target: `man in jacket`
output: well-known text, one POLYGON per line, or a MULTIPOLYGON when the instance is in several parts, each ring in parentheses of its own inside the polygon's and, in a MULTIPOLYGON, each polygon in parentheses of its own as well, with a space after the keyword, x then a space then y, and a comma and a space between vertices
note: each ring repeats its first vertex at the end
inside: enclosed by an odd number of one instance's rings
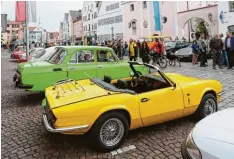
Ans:
POLYGON ((210 41, 210 45, 209 45, 212 52, 213 65, 213 69, 216 69, 216 64, 218 63, 219 68, 223 68, 221 66, 221 60, 220 55, 221 57, 221 51, 223 47, 222 41, 219 37, 218 34, 215 34, 213 38, 210 41))
POLYGON ((205 65, 206 59, 206 48, 207 50, 206 42, 204 38, 204 34, 201 34, 200 38, 198 42, 200 53, 200 67, 204 67, 208 65, 205 65))
POLYGON ((228 69, 232 69, 234 64, 234 36, 231 36, 231 33, 229 32, 228 31, 226 35, 228 36, 225 38, 225 48, 227 53, 229 65, 228 69))
POLYGON ((137 59, 137 46, 135 42, 134 43, 133 39, 130 39, 129 42, 129 60, 132 61, 132 60, 136 61, 137 59))
POLYGON ((114 51, 116 55, 118 51, 117 49, 113 44, 112 40, 108 40, 107 45, 108 43, 107 47, 112 48, 114 51))

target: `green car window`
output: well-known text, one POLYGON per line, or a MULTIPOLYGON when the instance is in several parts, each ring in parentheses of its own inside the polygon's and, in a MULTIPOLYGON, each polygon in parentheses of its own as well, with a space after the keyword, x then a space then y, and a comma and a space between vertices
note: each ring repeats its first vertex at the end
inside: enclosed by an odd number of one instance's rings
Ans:
POLYGON ((74 63, 72 64, 77 63, 83 63, 94 62, 94 56, 93 51, 87 50, 81 50, 79 51, 74 54, 69 62, 70 63, 74 63))
POLYGON ((101 51, 97 51, 97 61, 100 62, 115 62, 116 60, 112 53, 110 51, 100 50, 101 51))

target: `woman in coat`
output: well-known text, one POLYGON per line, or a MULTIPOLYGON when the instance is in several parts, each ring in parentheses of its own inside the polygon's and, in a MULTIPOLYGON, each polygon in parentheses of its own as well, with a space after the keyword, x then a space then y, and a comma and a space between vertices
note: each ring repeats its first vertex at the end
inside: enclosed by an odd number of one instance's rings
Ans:
POLYGON ((145 63, 149 63, 150 59, 149 58, 149 48, 146 41, 145 40, 142 44, 142 46, 140 50, 140 55, 142 59, 143 62, 145 63))

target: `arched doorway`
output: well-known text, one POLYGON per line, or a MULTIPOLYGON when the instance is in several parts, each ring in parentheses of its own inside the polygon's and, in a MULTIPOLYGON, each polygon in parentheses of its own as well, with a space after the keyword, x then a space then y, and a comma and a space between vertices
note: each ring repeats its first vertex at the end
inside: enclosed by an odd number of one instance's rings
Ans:
POLYGON ((206 37, 211 35, 211 29, 209 23, 204 20, 203 18, 197 17, 193 17, 189 19, 185 22, 185 23, 182 29, 182 36, 187 38, 188 41, 190 41, 194 39, 195 38, 195 34, 198 32, 199 33, 204 33, 206 37))

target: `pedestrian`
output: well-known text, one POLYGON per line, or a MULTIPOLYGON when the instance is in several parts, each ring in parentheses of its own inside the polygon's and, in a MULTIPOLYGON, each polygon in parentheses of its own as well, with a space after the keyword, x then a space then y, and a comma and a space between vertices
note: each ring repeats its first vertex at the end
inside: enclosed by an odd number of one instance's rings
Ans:
POLYGON ((193 42, 192 47, 192 51, 193 55, 192 62, 193 65, 198 64, 198 60, 199 50, 199 46, 196 38, 193 42))
POLYGON ((227 66, 228 68, 228 60, 227 53, 225 49, 225 38, 223 34, 221 32, 220 37, 221 41, 222 39, 223 47, 221 51, 221 61, 222 63, 221 62, 222 66, 227 66))
POLYGON ((107 43, 108 44, 107 47, 112 48, 114 51, 117 56, 116 52, 117 53, 118 52, 117 48, 113 45, 113 41, 112 40, 108 40, 107 43))
POLYGON ((225 39, 225 48, 227 53, 228 61, 229 65, 228 63, 228 69, 232 69, 234 64, 234 36, 231 36, 231 33, 229 32, 226 33, 227 37, 225 39))
POLYGON ((161 56, 161 48, 162 48, 158 38, 157 37, 152 45, 152 48, 151 46, 150 51, 154 51, 154 53, 152 53, 152 55, 154 58, 153 57, 153 62, 156 62, 157 58, 161 56))
POLYGON ((150 52, 149 54, 149 49, 148 45, 146 41, 143 41, 142 46, 140 50, 140 56, 142 59, 143 63, 149 63, 150 60, 149 57, 150 52))
POLYGON ((135 42, 134 43, 133 39, 130 39, 129 42, 129 60, 132 61, 132 60, 136 61, 137 59, 137 54, 136 56, 137 52, 137 46, 135 42))
POLYGON ((213 69, 217 69, 216 68, 217 63, 220 69, 221 68, 222 70, 221 64, 221 60, 220 55, 221 57, 221 51, 223 47, 222 41, 219 37, 218 34, 215 34, 213 38, 210 41, 210 45, 209 43, 210 49, 211 53, 212 51, 213 68, 213 69))
POLYGON ((199 40, 198 45, 199 45, 200 57, 200 67, 205 67, 208 66, 204 63, 206 63, 206 52, 207 46, 204 38, 204 34, 202 33, 199 40))
POLYGON ((141 47, 141 43, 138 39, 136 43, 137 45, 137 58, 139 56, 141 47))
POLYGON ((124 54, 126 56, 128 56, 128 46, 127 41, 125 41, 124 48, 125 49, 124 54))
POLYGON ((118 51, 118 55, 119 59, 123 60, 124 48, 122 40, 120 39, 118 42, 117 47, 118 51))

